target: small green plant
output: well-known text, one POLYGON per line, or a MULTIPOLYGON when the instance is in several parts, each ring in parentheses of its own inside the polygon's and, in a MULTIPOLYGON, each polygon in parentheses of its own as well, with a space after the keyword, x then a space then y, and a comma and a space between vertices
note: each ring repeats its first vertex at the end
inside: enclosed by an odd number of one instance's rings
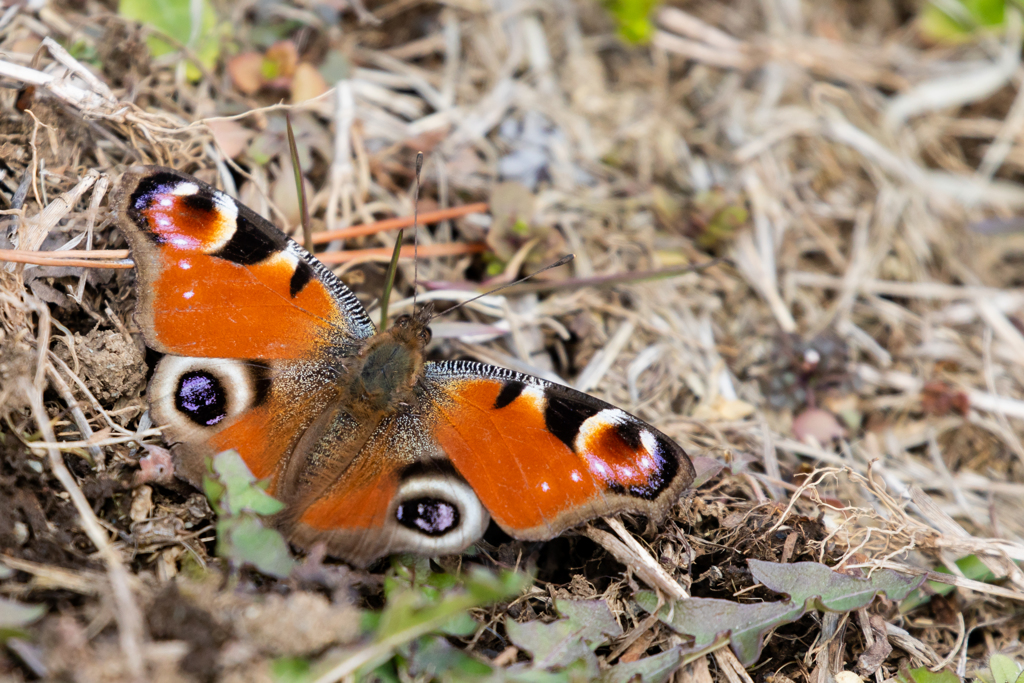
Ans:
POLYGON ((1016 661, 1005 655, 998 653, 990 655, 988 668, 977 672, 975 679, 984 683, 1024 683, 1024 667, 1021 662, 1016 661))
MULTIPOLYGON (((1007 0, 932 0, 923 7, 919 19, 920 30, 925 37, 939 43, 954 44, 970 40, 983 31, 1000 31, 1004 28, 1007 5, 1007 0)), ((1018 7, 1024 7, 1020 0, 1009 0, 1018 7)))
POLYGON ((640 45, 647 44, 652 38, 654 31, 654 26, 651 18, 654 11, 660 3, 660 0, 604 0, 603 5, 616 21, 620 37, 632 44, 640 45))
MULTIPOLYGON (((492 668, 462 652, 448 642, 446 636, 469 637, 480 627, 467 610, 507 600, 519 594, 533 582, 529 575, 504 571, 497 573, 476 566, 460 576, 432 570, 429 559, 400 557, 392 559, 392 568, 385 582, 386 607, 379 612, 367 612, 362 623, 367 636, 363 643, 326 668, 323 662, 310 668, 310 681, 329 672, 333 681, 359 672, 364 680, 405 681, 398 673, 420 680, 478 680, 492 673, 492 668)), ((290 675, 300 668, 292 661, 286 669, 290 675)), ((280 680, 302 680, 282 676, 280 680)))
POLYGON ((692 652, 711 651, 728 642, 739 660, 746 666, 754 664, 760 655, 764 634, 777 626, 797 620, 810 609, 835 612, 845 612, 868 606, 878 593, 884 593, 889 600, 902 600, 923 582, 923 578, 908 576, 886 569, 873 571, 867 579, 836 572, 825 565, 813 562, 781 564, 749 559, 748 563, 753 579, 774 592, 786 595, 787 599, 773 602, 740 603, 728 600, 705 598, 694 598, 664 605, 659 609, 658 597, 649 591, 637 594, 638 606, 649 612, 656 612, 663 622, 677 632, 694 638, 692 652))
MULTIPOLYGON (((172 37, 189 47, 203 67, 210 69, 215 65, 220 55, 222 30, 218 27, 217 17, 209 0, 201 0, 201 26, 197 32, 193 30, 191 0, 162 0, 156 3, 149 0, 120 0, 118 11, 121 16, 152 26, 165 36, 172 37)), ((158 36, 151 36, 146 40, 151 54, 154 58, 176 51, 177 47, 158 36)), ((201 76, 201 70, 189 61, 186 65, 186 77, 196 82, 201 76)))
POLYGON ((937 672, 932 672, 926 666, 913 669, 905 669, 900 671, 897 676, 897 680, 901 683, 960 683, 961 679, 957 675, 950 671, 946 670, 941 670, 937 672))
MULTIPOLYGON (((916 608, 929 602, 934 594, 944 596, 953 592, 957 588, 953 585, 929 580, 913 592, 904 600, 900 603, 900 614, 906 614, 916 608)), ((982 582, 991 582, 995 580, 995 576, 981 560, 975 555, 971 555, 958 559, 955 563, 962 574, 969 579, 982 582)), ((939 573, 952 574, 946 567, 939 567, 934 570, 939 573)))
POLYGON ((237 451, 230 450, 218 454, 208 461, 208 473, 203 482, 204 490, 213 508, 219 514, 216 525, 217 541, 217 555, 229 561, 233 566, 250 565, 265 574, 279 578, 287 577, 291 572, 295 562, 283 537, 275 530, 264 527, 259 516, 274 515, 285 507, 266 492, 266 484, 256 480, 237 451))

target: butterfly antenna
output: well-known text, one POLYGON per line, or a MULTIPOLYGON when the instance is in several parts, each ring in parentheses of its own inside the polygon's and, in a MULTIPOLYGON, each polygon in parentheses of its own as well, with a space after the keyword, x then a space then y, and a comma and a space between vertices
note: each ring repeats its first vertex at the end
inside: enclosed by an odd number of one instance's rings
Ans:
POLYGON ((430 316, 432 320, 442 315, 446 315, 463 307, 485 296, 491 295, 508 288, 522 283, 546 271, 566 264, 570 262, 575 258, 575 254, 569 254, 564 256, 557 261, 541 269, 523 277, 511 283, 507 283, 487 292, 482 293, 472 298, 458 304, 440 313, 430 316))
POLYGON ((421 181, 421 174, 424 156, 422 152, 418 152, 415 164, 415 180, 413 201, 414 219, 413 227, 414 235, 414 269, 413 292, 413 310, 415 310, 417 292, 418 290, 418 204, 421 181))

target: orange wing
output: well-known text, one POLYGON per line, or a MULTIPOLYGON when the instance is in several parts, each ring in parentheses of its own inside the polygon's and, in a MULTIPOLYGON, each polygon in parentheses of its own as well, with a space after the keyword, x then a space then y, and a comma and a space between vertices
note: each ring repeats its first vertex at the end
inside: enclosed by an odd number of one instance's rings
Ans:
POLYGON ((307 495, 296 494, 290 510, 286 511, 280 521, 293 542, 304 547, 323 541, 329 553, 357 565, 365 565, 377 558, 402 551, 431 556, 457 553, 482 536, 490 519, 473 491, 450 467, 419 417, 411 413, 400 413, 383 419, 352 459, 345 441, 321 440, 322 453, 311 458, 320 461, 346 463, 338 471, 333 483, 324 489, 299 486, 307 495))
POLYGON ((425 411, 437 443, 472 488, 493 519, 514 538, 543 541, 594 517, 628 511, 661 518, 694 478, 694 467, 683 449, 653 427, 615 407, 580 392, 527 375, 477 363, 459 361, 425 365, 425 394, 431 405, 425 411))
POLYGON ((178 475, 198 486, 205 472, 205 457, 236 447, 257 477, 275 480, 286 471, 294 453, 319 433, 324 412, 337 403, 342 359, 356 353, 375 329, 356 297, 322 264, 260 216, 214 188, 186 174, 162 167, 141 167, 124 173, 113 203, 119 224, 129 241, 137 273, 136 317, 148 346, 165 354, 154 370, 148 393, 152 415, 172 447, 178 475))
POLYGON ((206 472, 205 458, 227 449, 237 449, 256 478, 271 478, 274 487, 301 438, 323 430, 316 419, 337 403, 338 392, 333 372, 309 362, 194 358, 166 355, 157 364, 147 391, 153 421, 164 428, 164 439, 172 447, 177 475, 199 487, 206 472))
POLYGON ((196 357, 281 359, 307 358, 314 350, 332 348, 343 354, 346 346, 372 335, 375 327, 354 295, 322 264, 263 218, 216 189, 186 174, 162 167, 142 167, 124 173, 114 202, 120 228, 128 237, 138 276, 136 317, 148 345, 158 351, 196 357))

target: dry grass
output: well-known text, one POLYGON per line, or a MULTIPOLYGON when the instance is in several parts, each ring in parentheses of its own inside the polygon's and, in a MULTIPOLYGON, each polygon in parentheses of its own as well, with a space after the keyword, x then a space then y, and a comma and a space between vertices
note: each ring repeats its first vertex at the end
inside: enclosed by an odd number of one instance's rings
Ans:
MULTIPOLYGON (((487 346, 446 339, 438 353, 473 357, 572 384, 644 417, 696 453, 732 466, 703 487, 658 533, 616 522, 584 531, 608 550, 570 539, 573 565, 553 570, 541 550, 541 587, 484 619, 543 616, 553 596, 605 597, 624 623, 626 648, 639 641, 652 653, 677 637, 623 608, 637 578, 664 591, 726 596, 743 583, 717 575, 745 556, 927 571, 943 565, 959 591, 905 616, 883 607, 894 652, 873 677, 893 677, 898 664, 947 666, 963 677, 997 651, 1019 656, 1024 580, 1024 291, 1018 270, 1024 248, 1014 216, 1024 205, 1020 21, 1011 16, 1007 35, 949 49, 925 45, 897 6, 883 3, 697 2, 660 10, 652 48, 625 48, 596 4, 562 0, 545 5, 495 2, 492 8, 395 2, 377 9, 381 26, 345 18, 344 31, 295 6, 305 40, 337 50, 350 61, 350 77, 321 97, 291 106, 307 156, 315 228, 336 229, 411 212, 410 173, 413 150, 428 148, 424 194, 440 206, 490 200, 494 224, 488 242, 516 272, 574 250, 574 269, 534 291, 499 297, 467 312, 477 325, 447 332, 493 339, 487 346), (537 238, 524 247, 501 233, 501 198, 492 195, 501 163, 530 144, 508 127, 531 116, 544 125, 541 178, 530 217, 537 238), (709 247, 728 262, 643 282, 615 276, 709 261, 702 238, 721 207, 746 207, 750 219, 709 247), (845 418, 843 437, 822 445, 795 421, 811 406, 845 418), (985 584, 959 575, 954 559, 975 553, 997 578, 985 584)), ((205 563, 212 547, 194 497, 129 487, 137 456, 130 443, 156 434, 146 421, 128 276, 63 266, 6 265, 0 272, 0 412, 5 416, 0 501, 17 514, 0 524, 1 560, 18 574, 0 582, 4 594, 51 605, 35 637, 0 655, 0 671, 15 677, 74 671, 75 680, 131 679, 148 666, 153 680, 182 680, 182 632, 154 639, 153 611, 187 555, 205 563), (90 357, 114 344, 119 365, 98 370, 90 357), (35 449, 25 438, 75 442, 35 449), (55 643, 72 643, 77 660, 56 653, 55 643)), ((176 60, 148 60, 136 29, 112 15, 45 9, 36 14, 0 12, 0 84, 36 87, 30 108, 19 112, 13 87, 0 91, 0 243, 16 251, 123 248, 106 215, 105 194, 125 166, 143 161, 197 172, 292 230, 296 227, 286 188, 293 182, 274 95, 241 96, 220 72, 191 83, 176 60), (228 158, 226 140, 257 135, 273 149, 264 165, 228 158), (82 43, 102 56, 95 72, 53 43, 82 43)), ((873 638, 867 613, 805 623, 803 633, 780 632, 768 669, 798 680, 820 680, 853 664, 873 638)), ((215 653, 225 680, 265 678, 269 651, 256 639, 215 653)), ((418 273, 440 296, 481 268, 479 257, 464 254, 425 259, 418 273)), ((475 242, 485 236, 486 222, 462 218, 421 233, 422 243, 475 242)), ((677 673, 678 680, 739 680, 747 675, 720 652, 677 673)), ((345 265, 340 270, 368 304, 379 291, 380 267, 345 265)), ((246 598, 205 585, 192 596, 240 613, 246 598)), ((510 656, 478 636, 466 648, 504 663, 510 656)), ((369 235, 344 246, 389 247, 389 235, 369 235)), ((315 618, 330 620, 332 608, 320 597, 315 618)), ((330 643, 287 650, 305 657, 330 643)), ((235 12, 242 42, 252 28, 235 12)))

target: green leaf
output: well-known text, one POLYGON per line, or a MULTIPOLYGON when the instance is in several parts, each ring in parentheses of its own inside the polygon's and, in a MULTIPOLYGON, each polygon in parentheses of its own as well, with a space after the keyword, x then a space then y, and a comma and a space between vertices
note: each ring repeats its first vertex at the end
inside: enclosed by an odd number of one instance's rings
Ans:
POLYGON ((605 671, 600 677, 601 683, 630 683, 637 681, 644 683, 665 683, 678 668, 682 661, 682 649, 678 646, 664 652, 632 662, 619 663, 605 671))
POLYGON ((659 3, 659 0, 604 0, 604 6, 616 21, 620 37, 632 44, 645 44, 649 42, 654 30, 651 15, 659 3))
POLYGON ((992 655, 989 660, 989 668, 993 677, 994 683, 1015 683, 1021 675, 1021 667, 1012 659, 1008 656, 997 653, 992 655))
MULTIPOLYGON (((878 593, 885 593, 890 600, 900 600, 922 583, 922 577, 911 577, 889 570, 878 570, 865 579, 835 572, 824 565, 811 562, 784 564, 747 560, 753 577, 771 590, 789 596, 786 600, 764 603, 738 603, 726 600, 693 598, 665 605, 658 611, 659 618, 677 632, 694 638, 693 649, 699 651, 713 646, 727 638, 738 659, 745 665, 752 665, 759 657, 765 633, 773 627, 799 619, 809 608, 831 611, 848 611, 868 605, 878 593)), ((638 604, 650 613, 657 609, 657 598, 652 592, 642 592, 636 596, 638 604)))
POLYGON ((272 529, 265 528, 257 517, 247 515, 221 518, 217 524, 218 541, 217 546, 217 554, 239 564, 250 564, 262 573, 279 578, 285 578, 290 574, 295 564, 287 545, 280 533, 272 529))
POLYGON ((800 606, 807 603, 823 611, 844 612, 867 606, 878 593, 885 593, 887 598, 894 601, 902 600, 912 591, 923 583, 923 577, 906 575, 888 569, 874 570, 866 579, 837 572, 820 563, 808 562, 782 564, 749 559, 748 564, 754 579, 773 591, 789 595, 792 601, 800 606))
POLYGON ((938 672, 932 672, 926 667, 922 667, 914 669, 901 670, 897 677, 902 683, 960 683, 959 677, 955 674, 947 670, 943 670, 938 672))
POLYGON ((446 635, 466 637, 471 636, 476 630, 479 624, 466 612, 455 616, 454 618, 439 629, 446 635))
POLYGON ((297 657, 281 657, 270 662, 270 672, 272 680, 276 683, 307 683, 312 680, 312 675, 311 666, 308 660, 297 657))
MULTIPOLYGON (((900 614, 906 614, 917 607, 929 602, 932 595, 948 595, 956 589, 954 585, 928 580, 900 603, 900 614)), ((995 576, 977 556, 973 554, 955 561, 956 566, 965 577, 974 580, 989 583, 995 580, 995 576)), ((939 573, 952 574, 950 570, 945 567, 939 567, 934 570, 939 573)))
MULTIPOLYGON (((161 0, 157 3, 150 0, 120 0, 118 12, 121 16, 150 25, 162 33, 175 38, 189 46, 200 62, 208 69, 212 68, 216 63, 220 53, 220 36, 217 26, 217 17, 209 0, 200 0, 202 5, 201 28, 193 41, 191 0, 161 0)), ((147 44, 153 57, 158 57, 172 52, 178 49, 155 35, 147 38, 147 44)), ((195 65, 188 63, 186 67, 186 76, 193 81, 200 79, 201 73, 195 65)))
POLYGON ((388 604, 381 614, 376 635, 378 640, 414 630, 426 624, 432 624, 431 631, 447 628, 466 629, 469 625, 463 618, 465 611, 471 608, 509 598, 521 592, 531 581, 528 576, 506 572, 496 574, 477 567, 467 574, 463 588, 442 594, 432 587, 426 592, 420 587, 411 587, 404 590, 395 590, 388 597, 388 604))
POLYGON ((919 19, 919 24, 922 34, 933 41, 949 44, 961 43, 974 38, 980 32, 1004 29, 1006 0, 950 0, 942 3, 931 2, 923 7, 919 19))
POLYGON ((509 638, 516 646, 532 655, 535 669, 568 669, 577 666, 587 679, 593 679, 599 674, 598 661, 592 651, 622 634, 621 628, 611 614, 606 603, 602 600, 588 601, 558 601, 554 604, 556 609, 565 618, 549 623, 534 621, 521 624, 506 618, 506 628, 509 638))
POLYGON ((430 571, 410 572, 399 564, 399 573, 405 573, 404 577, 395 577, 386 606, 377 619, 372 641, 333 665, 331 674, 340 678, 356 672, 379 674, 383 665, 385 671, 393 668, 390 660, 411 642, 449 627, 463 627, 469 622, 461 621, 467 610, 518 595, 533 581, 528 575, 506 572, 497 574, 478 567, 473 568, 464 578, 463 586, 443 593, 432 587, 426 592, 417 574, 425 580, 430 578, 430 571), (403 588, 402 583, 411 578, 416 580, 403 588))
MULTIPOLYGON (((701 651, 727 639, 736 656, 744 666, 752 665, 759 657, 765 632, 776 626, 793 621, 801 617, 806 610, 803 605, 788 601, 761 603, 738 603, 726 600, 706 598, 693 598, 664 605, 658 612, 658 617, 676 632, 694 637, 693 651, 701 651)), ((649 612, 653 612, 657 605, 657 598, 654 593, 645 591, 636 595, 637 604, 649 612)))
MULTIPOLYGON (((284 505, 268 494, 252 474, 246 464, 236 450, 228 450, 213 456, 213 472, 224 489, 217 497, 216 503, 221 511, 231 514, 238 514, 244 511, 249 511, 262 515, 272 515, 284 509, 284 505)), ((204 479, 204 488, 208 487, 204 479)), ((213 496, 208 495, 214 503, 213 496)))
POLYGON ((475 680, 492 674, 493 670, 490 666, 473 658, 451 644, 442 637, 426 636, 412 642, 405 653, 408 671, 413 676, 425 680, 439 679, 444 680, 475 680))

